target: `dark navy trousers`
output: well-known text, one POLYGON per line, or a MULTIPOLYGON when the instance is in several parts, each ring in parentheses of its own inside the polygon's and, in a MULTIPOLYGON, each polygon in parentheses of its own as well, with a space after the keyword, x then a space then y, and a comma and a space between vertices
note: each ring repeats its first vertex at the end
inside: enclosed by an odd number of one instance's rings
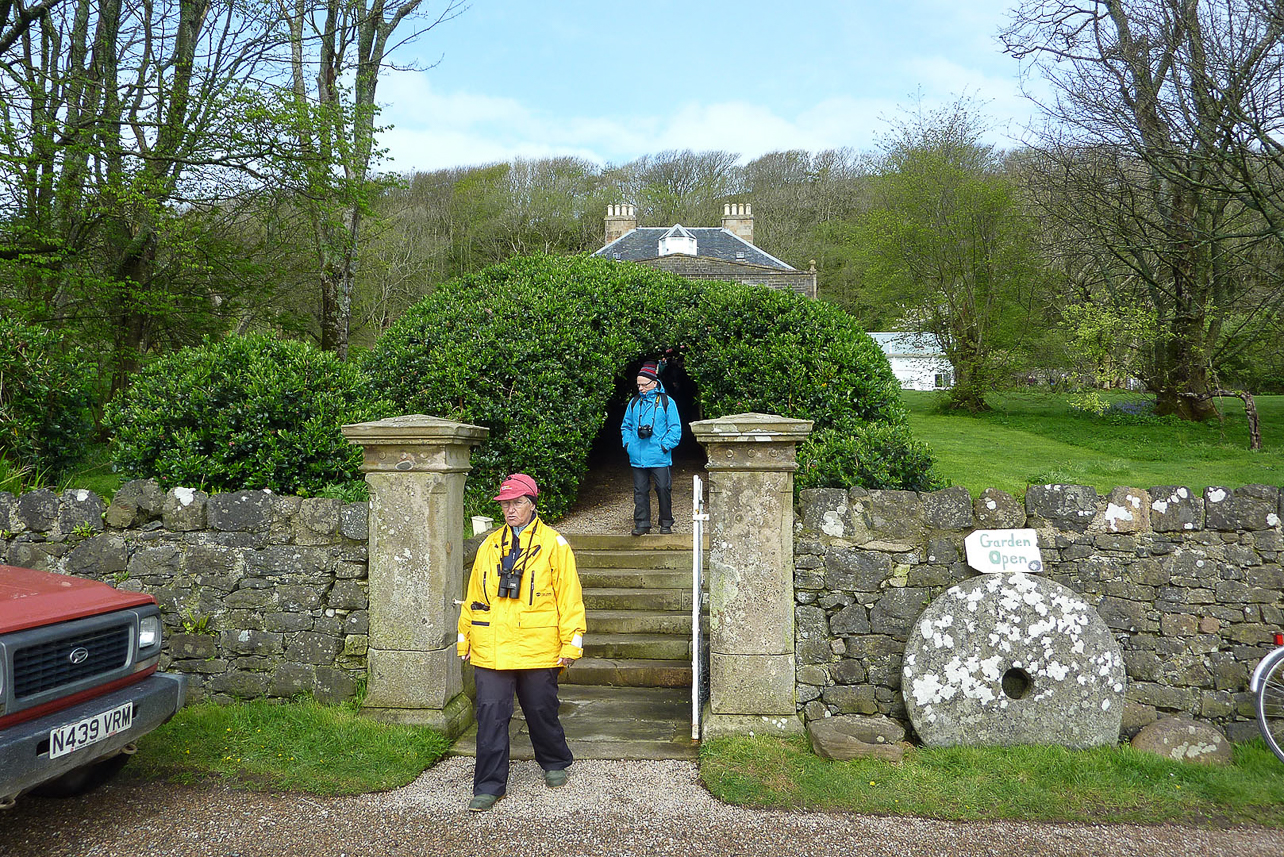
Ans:
POLYGON ((635 510, 634 521, 635 529, 649 529, 651 525, 650 502, 650 485, 654 482, 658 503, 659 523, 661 527, 672 527, 674 522, 672 514, 672 476, 670 466, 650 468, 633 467, 635 510))
POLYGON ((507 787, 510 756, 509 729, 514 710, 514 693, 521 705, 537 761, 545 771, 566 769, 573 763, 573 757, 558 717, 558 679, 560 668, 509 670, 494 670, 478 667, 474 671, 476 694, 477 748, 474 779, 474 794, 504 795, 507 787))

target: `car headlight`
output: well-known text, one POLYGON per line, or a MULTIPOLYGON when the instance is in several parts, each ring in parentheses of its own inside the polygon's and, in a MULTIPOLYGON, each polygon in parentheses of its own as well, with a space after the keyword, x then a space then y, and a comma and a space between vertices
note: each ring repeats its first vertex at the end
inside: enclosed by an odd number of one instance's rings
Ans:
POLYGON ((162 624, 159 616, 152 615, 143 617, 140 621, 139 630, 139 650, 145 650, 159 645, 162 637, 162 624))

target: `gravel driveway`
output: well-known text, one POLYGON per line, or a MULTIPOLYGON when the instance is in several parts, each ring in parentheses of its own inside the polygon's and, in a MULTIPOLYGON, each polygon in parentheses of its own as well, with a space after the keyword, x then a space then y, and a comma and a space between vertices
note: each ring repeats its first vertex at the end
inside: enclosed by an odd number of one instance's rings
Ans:
POLYGON ((321 857, 463 855, 771 855, 833 855, 839 857, 918 855, 1090 855, 1101 857, 1172 857, 1176 855, 1284 855, 1284 831, 1250 828, 1216 830, 1161 826, 999 823, 965 823, 842 814, 759 811, 722 805, 698 784, 693 762, 576 762, 569 785, 556 791, 545 788, 535 762, 514 762, 508 796, 489 813, 471 814, 463 809, 471 795, 472 759, 455 757, 444 760, 406 788, 383 794, 334 799, 241 792, 215 786, 193 787, 134 782, 114 783, 87 797, 66 801, 24 799, 0 817, 0 854, 4 857, 136 857, 140 855, 216 855, 220 857, 321 857))

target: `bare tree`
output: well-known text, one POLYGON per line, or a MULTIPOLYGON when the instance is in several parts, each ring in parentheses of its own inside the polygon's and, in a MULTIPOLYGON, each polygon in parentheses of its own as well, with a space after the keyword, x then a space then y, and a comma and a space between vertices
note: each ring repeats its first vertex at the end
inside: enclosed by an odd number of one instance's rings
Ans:
POLYGON ((694 152, 670 150, 643 157, 624 166, 618 176, 621 194, 619 198, 634 201, 638 208, 639 222, 652 226, 668 226, 678 223, 694 226, 718 222, 722 202, 729 196, 742 191, 741 170, 737 165, 738 154, 721 151, 694 152))
POLYGON ((1048 121, 1035 143, 1042 159, 1040 173, 1061 189, 1042 198, 1061 201, 1044 212, 1090 237, 1118 264, 1128 269, 1132 300, 1143 301, 1155 312, 1156 335, 1150 346, 1144 381, 1157 396, 1157 412, 1200 421, 1215 414, 1216 366, 1261 330, 1282 296, 1280 251, 1284 248, 1284 153, 1279 136, 1284 127, 1284 3, 1279 0, 1088 0, 1077 3, 1031 0, 1020 5, 1003 37, 1007 51, 1051 83, 1056 96, 1042 104, 1048 121))
POLYGON ((424 0, 404 0, 390 3, 379 0, 282 0, 282 11, 288 28, 291 57, 292 126, 297 157, 302 169, 298 179, 312 225, 321 296, 320 345, 346 360, 351 326, 353 290, 357 275, 362 220, 369 206, 377 113, 376 94, 380 76, 388 64, 389 52, 461 14, 467 8, 462 0, 442 0, 436 13, 423 14, 424 0), (397 36, 404 24, 411 29, 397 36))
POLYGON ((25 5, 21 0, 0 0, 0 56, 4 55, 37 21, 55 7, 62 0, 42 0, 29 6, 25 5))

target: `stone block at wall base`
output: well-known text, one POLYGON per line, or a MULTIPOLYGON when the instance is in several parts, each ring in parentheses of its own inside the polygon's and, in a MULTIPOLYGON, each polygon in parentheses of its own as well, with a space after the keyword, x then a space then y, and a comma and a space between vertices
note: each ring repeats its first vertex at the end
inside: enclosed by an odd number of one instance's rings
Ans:
POLYGON ((782 716, 796 715, 794 658, 792 654, 768 655, 747 655, 710 652, 711 706, 720 714, 782 716))
POLYGON ((365 705, 360 710, 361 715, 378 721, 407 725, 425 726, 440 732, 450 739, 454 739, 468 729, 474 722, 473 704, 466 694, 460 693, 452 699, 441 709, 413 708, 394 708, 365 705))
POLYGON ((368 686, 365 704, 369 708, 441 710, 463 690, 460 662, 455 652, 455 646, 434 651, 392 651, 371 647, 367 653, 368 675, 368 686))
POLYGON ((767 735, 779 737, 788 737, 805 734, 806 731, 801 718, 797 715, 768 716, 752 715, 714 714, 706 704, 701 719, 701 740, 706 741, 721 737, 732 736, 767 735))

